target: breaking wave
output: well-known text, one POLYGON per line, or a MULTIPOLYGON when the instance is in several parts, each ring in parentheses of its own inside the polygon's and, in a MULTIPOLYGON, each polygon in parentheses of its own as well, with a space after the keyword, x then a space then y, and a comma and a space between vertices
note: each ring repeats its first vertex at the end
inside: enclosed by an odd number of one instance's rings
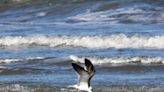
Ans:
MULTIPOLYGON (((40 57, 27 57, 29 58, 21 59, 16 58, 18 59, 15 58, 14 60, 13 58, 7 59, 0 59, 0 64, 8 64, 17 62, 21 62, 22 60, 22 62, 36 60, 41 60, 46 58, 40 57)), ((1 68, 1 67, 0 66, 0 68, 1 68)))
MULTIPOLYGON (((82 56, 83 57, 79 56, 69 55, 71 56, 61 57, 52 58, 36 57, 32 58, 18 59, 0 59, 0 64, 4 64, 23 62, 30 62, 32 63, 33 61, 38 62, 36 61, 41 62, 48 63, 52 63, 56 64, 54 63, 68 64, 68 62, 72 63, 69 61, 75 62, 84 63, 84 59, 87 58, 91 60, 93 64, 99 65, 110 64, 129 64, 133 63, 142 64, 164 64, 164 58, 162 57, 106 57, 92 56, 90 57, 86 56, 88 57, 82 56)), ((1 66, 0 68, 2 68, 1 66)))
POLYGON ((128 36, 121 34, 120 35, 102 36, 43 36, 29 36, 25 37, 21 36, 11 37, 12 36, 2 37, 0 39, 0 47, 24 47, 22 46, 26 47, 35 46, 33 47, 41 46, 59 48, 79 48, 79 47, 84 48, 96 49, 113 48, 136 48, 153 49, 164 49, 164 36, 128 36))
MULTIPOLYGON (((142 1, 142 2, 137 0, 129 1, 121 2, 123 1, 118 1, 98 0, 54 0, 47 0, 49 1, 39 0, 34 1, 32 0, 1 0, 0 3, 0 11, 3 11, 7 9, 12 10, 13 8, 16 9, 11 14, 8 12, 1 13, 0 16, 2 16, 0 19, 1 20, 5 21, 4 17, 13 22, 13 21, 26 22, 30 22, 34 20, 38 23, 38 17, 40 21, 41 19, 45 20, 45 19, 50 22, 54 21, 58 21, 62 22, 63 20, 69 23, 90 22, 88 23, 93 22, 100 23, 98 22, 119 23, 139 23, 143 24, 152 23, 163 23, 164 19, 163 6, 160 4, 163 4, 163 0, 162 2, 161 0, 157 2, 152 0, 148 2, 149 1, 142 1), (148 3, 151 2, 152 4, 148 3), (10 17, 7 16, 10 15, 10 17)), ((44 20, 43 23, 45 22, 44 20)))
POLYGON ((104 11, 94 12, 90 12, 79 14, 75 16, 70 17, 67 19, 71 21, 88 22, 97 22, 95 23, 103 22, 120 23, 153 23, 162 22, 164 19, 164 14, 160 8, 157 8, 153 9, 158 11, 154 11, 150 9, 149 11, 146 11, 139 6, 130 8, 128 7, 120 9, 104 11))
POLYGON ((115 64, 125 64, 134 63, 149 64, 164 64, 164 58, 162 57, 110 57, 112 58, 108 57, 84 57, 70 56, 71 59, 76 62, 84 63, 84 58, 87 58, 91 60, 92 62, 92 63, 100 65, 103 64, 108 64, 106 63, 115 64))

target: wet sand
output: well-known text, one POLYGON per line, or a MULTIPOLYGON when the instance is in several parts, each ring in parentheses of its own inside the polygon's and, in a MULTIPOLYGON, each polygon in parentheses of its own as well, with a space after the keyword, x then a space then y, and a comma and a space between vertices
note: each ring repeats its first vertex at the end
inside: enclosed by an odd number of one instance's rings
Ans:
MULTIPOLYGON (((70 89, 66 87, 53 86, 39 85, 24 85, 14 84, 11 84, 7 85, 0 85, 0 92, 76 92, 76 90, 74 89, 70 89)), ((136 87, 138 86, 101 86, 103 87, 99 86, 95 86, 93 87, 94 92, 164 92, 164 88, 162 87, 152 87, 140 86, 136 87)))

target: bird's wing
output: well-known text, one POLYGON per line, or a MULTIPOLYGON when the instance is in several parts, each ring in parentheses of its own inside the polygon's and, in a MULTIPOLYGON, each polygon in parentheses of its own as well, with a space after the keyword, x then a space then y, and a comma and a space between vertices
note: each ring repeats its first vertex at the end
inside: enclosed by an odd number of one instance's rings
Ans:
POLYGON ((95 73, 95 69, 93 65, 90 60, 89 60, 85 58, 85 64, 87 71, 90 76, 93 76, 95 73))
POLYGON ((72 66, 77 73, 81 75, 84 71, 85 72, 87 71, 82 67, 75 63, 72 63, 72 66))
POLYGON ((86 70, 82 67, 75 63, 72 63, 72 65, 74 69, 77 73, 78 77, 78 85, 81 85, 83 83, 88 85, 88 81, 90 77, 90 76, 86 70))

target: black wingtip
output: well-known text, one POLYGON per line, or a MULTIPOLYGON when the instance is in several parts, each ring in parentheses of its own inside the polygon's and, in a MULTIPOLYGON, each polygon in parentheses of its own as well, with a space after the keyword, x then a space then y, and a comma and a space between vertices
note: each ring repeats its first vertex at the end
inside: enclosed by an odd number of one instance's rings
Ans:
POLYGON ((85 58, 85 65, 87 69, 88 73, 94 73, 95 71, 95 69, 92 63, 89 59, 85 58))
POLYGON ((93 67, 93 65, 89 59, 85 58, 85 64, 88 65, 92 65, 93 67))
POLYGON ((76 72, 80 74, 82 71, 85 71, 84 68, 75 63, 72 63, 72 66, 76 72))
POLYGON ((77 67, 80 66, 75 63, 72 63, 72 66, 74 70, 78 71, 77 67))
POLYGON ((78 64, 73 63, 72 62, 72 67, 74 67, 78 64))

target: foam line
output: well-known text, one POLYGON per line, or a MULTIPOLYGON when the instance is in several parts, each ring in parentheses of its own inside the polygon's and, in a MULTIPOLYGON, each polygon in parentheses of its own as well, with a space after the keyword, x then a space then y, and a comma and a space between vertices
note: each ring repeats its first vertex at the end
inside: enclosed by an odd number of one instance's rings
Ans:
POLYGON ((6 37, 1 37, 0 40, 0 46, 3 47, 11 47, 34 46, 39 46, 54 47, 56 48, 61 47, 65 47, 80 48, 78 47, 89 48, 94 49, 94 48, 98 49, 111 48, 137 48, 154 49, 164 49, 164 36, 127 36, 123 34, 119 34, 121 35, 102 36, 43 36, 29 36, 25 37, 21 36, 13 37, 10 36, 6 37))

